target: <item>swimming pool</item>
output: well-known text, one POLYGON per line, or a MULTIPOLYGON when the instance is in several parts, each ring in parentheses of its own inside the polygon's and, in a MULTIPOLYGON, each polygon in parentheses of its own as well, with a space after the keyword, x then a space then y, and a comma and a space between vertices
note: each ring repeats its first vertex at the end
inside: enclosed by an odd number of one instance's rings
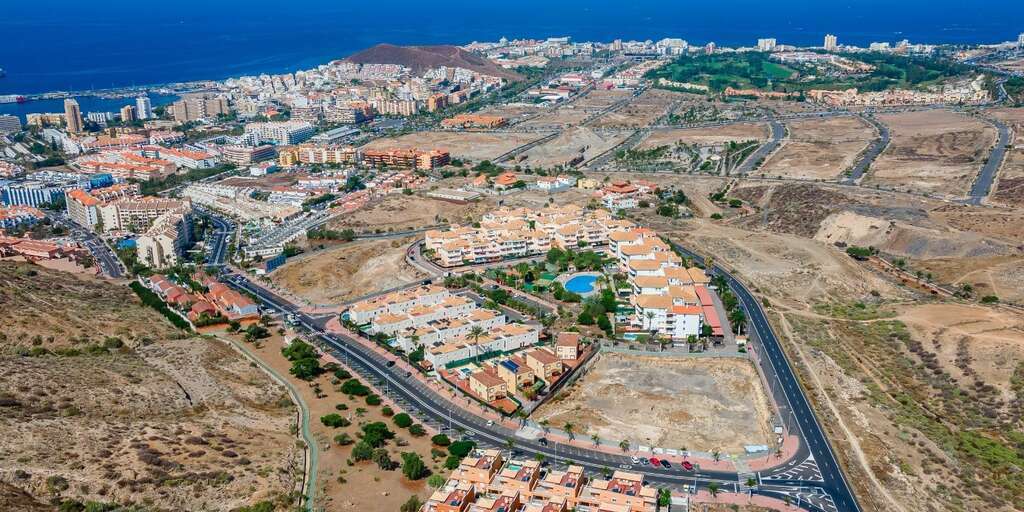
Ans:
POLYGON ((592 293, 594 291, 597 278, 595 275, 577 275, 566 281, 564 288, 568 291, 583 295, 584 294, 592 293))

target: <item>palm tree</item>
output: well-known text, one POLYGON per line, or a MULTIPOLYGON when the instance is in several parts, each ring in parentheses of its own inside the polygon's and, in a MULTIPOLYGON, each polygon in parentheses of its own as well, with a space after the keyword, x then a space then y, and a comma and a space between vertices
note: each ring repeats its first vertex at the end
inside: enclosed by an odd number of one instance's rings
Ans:
POLYGON ((474 325, 471 329, 468 335, 474 341, 476 362, 478 363, 479 349, 479 341, 480 337, 484 335, 485 331, 482 327, 478 325, 474 325))
POLYGON ((716 449, 712 453, 713 457, 716 462, 720 461, 720 451, 716 449))
POLYGON ((746 314, 739 308, 735 308, 729 315, 729 320, 735 328, 737 334, 742 334, 744 325, 746 321, 746 314))
POLYGON ((591 434, 591 440, 593 441, 594 445, 594 446, 598 446, 600 441, 600 437, 596 433, 592 433, 594 434, 591 434))
POLYGON ((548 419, 544 419, 539 422, 539 424, 544 431, 545 433, 549 433, 550 429, 550 422, 548 419))
POLYGON ((621 440, 619 444, 620 449, 624 452, 628 452, 628 451, 630 447, 630 442, 627 440, 621 440))
POLYGON ((645 327, 646 330, 651 330, 652 328, 653 323, 653 319, 655 315, 653 311, 646 311, 645 315, 647 319, 647 323, 645 327))
POLYGON ((712 496, 712 497, 716 497, 719 490, 719 485, 715 482, 710 482, 707 487, 708 487, 708 490, 712 496))
POLYGON ((507 438, 505 442, 506 447, 509 451, 509 458, 511 458, 515 445, 515 441, 511 438, 507 438))
POLYGON ((575 439, 575 436, 573 431, 574 427, 575 426, 571 423, 566 423, 564 424, 563 429, 569 437, 571 441, 575 439))

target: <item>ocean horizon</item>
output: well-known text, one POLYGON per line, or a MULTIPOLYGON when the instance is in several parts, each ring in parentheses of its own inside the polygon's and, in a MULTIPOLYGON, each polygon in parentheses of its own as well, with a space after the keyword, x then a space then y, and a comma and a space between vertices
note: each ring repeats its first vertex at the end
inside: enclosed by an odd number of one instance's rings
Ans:
POLYGON ((523 0, 513 5, 485 5, 457 0, 444 3, 445 9, 431 8, 431 3, 400 0, 389 2, 385 19, 376 4, 342 5, 324 0, 299 1, 283 10, 280 4, 264 0, 204 2, 181 0, 172 7, 116 0, 86 3, 58 0, 7 5, 0 27, 6 41, 0 49, 0 65, 8 74, 0 80, 0 94, 31 94, 55 91, 77 91, 211 79, 216 80, 252 74, 294 72, 337 59, 378 43, 409 44, 464 44, 474 41, 569 36, 576 40, 601 41, 679 37, 698 45, 711 41, 723 46, 754 45, 758 37, 775 37, 781 44, 820 45, 825 33, 837 34, 840 43, 864 46, 873 41, 899 41, 948 44, 993 43, 1015 39, 1024 29, 1024 9, 1018 1, 994 0, 981 9, 966 9, 947 0, 898 2, 864 1, 835 4, 782 1, 769 4, 744 0, 731 1, 728 9, 706 3, 634 1, 628 5, 602 0, 566 5, 523 0))

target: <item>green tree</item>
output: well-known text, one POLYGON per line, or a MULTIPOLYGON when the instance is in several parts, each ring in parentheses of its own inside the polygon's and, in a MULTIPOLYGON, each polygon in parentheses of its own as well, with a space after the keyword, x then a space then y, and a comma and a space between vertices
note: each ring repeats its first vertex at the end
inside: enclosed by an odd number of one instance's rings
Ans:
POLYGON ((438 434, 430 438, 433 445, 444 447, 449 446, 451 442, 448 436, 444 434, 438 434))
POLYGON ((422 508, 423 504, 419 497, 413 494, 406 502, 402 504, 400 508, 400 512, 418 512, 422 508))
POLYGON ((401 454, 402 460, 402 471, 404 476, 410 480, 418 480, 426 476, 428 471, 421 457, 417 454, 413 452, 405 452, 401 454))
POLYGON ((336 444, 344 446, 352 444, 354 441, 352 437, 347 433, 342 432, 333 437, 336 444))
POLYGON ((327 426, 333 428, 347 427, 351 424, 350 421, 344 418, 340 415, 336 413, 332 413, 320 417, 321 423, 327 426))
POLYGON ((448 450, 451 455, 461 458, 468 456, 476 446, 476 442, 463 440, 454 442, 448 447, 448 450))
POLYGON ((427 481, 428 486, 435 489, 442 487, 446 482, 445 478, 442 475, 434 474, 429 477, 427 481))
POLYGON ((354 444, 351 455, 354 461, 364 461, 372 459, 374 448, 364 440, 354 444))
POLYGON ((404 413, 397 413, 392 419, 395 425, 401 428, 409 428, 413 423, 412 418, 408 414, 404 413))

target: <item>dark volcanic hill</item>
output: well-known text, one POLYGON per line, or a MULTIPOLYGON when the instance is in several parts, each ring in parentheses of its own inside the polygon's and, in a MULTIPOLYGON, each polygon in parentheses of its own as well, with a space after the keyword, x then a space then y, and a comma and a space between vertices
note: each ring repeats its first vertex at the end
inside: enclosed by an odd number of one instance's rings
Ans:
POLYGON ((485 58, 451 45, 415 46, 399 46, 388 44, 379 44, 349 56, 345 60, 356 63, 365 64, 373 63, 382 64, 398 64, 411 68, 415 74, 420 74, 431 68, 443 66, 464 68, 483 74, 505 78, 511 80, 521 80, 522 76, 514 72, 502 68, 491 61, 485 58))

